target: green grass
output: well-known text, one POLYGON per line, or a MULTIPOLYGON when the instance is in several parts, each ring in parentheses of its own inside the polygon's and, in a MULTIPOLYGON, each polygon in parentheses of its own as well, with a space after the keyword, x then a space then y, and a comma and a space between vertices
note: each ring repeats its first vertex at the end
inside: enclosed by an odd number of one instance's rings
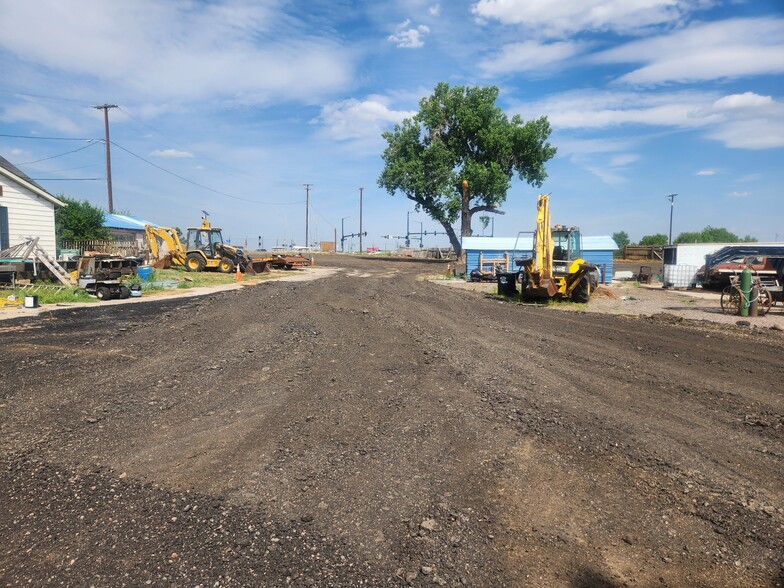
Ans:
POLYGON ((42 289, 16 289, 0 290, 0 305, 5 305, 12 306, 16 303, 23 304, 25 296, 33 295, 37 296, 40 304, 74 303, 91 302, 97 302, 97 299, 88 295, 82 290, 72 287, 60 290, 42 289))
MULTIPOLYGON (((183 269, 172 269, 153 269, 150 279, 146 282, 134 277, 133 282, 141 282, 143 285, 156 282, 169 281, 178 281, 178 289, 183 289, 228 284, 232 284, 237 281, 234 273, 230 274, 226 274, 219 272, 210 271, 206 272, 188 272, 183 269)), ((269 279, 272 275, 268 273, 254 276, 243 274, 242 282, 255 283, 269 279)), ((152 286, 145 286, 143 290, 163 290, 152 286)))
MULTIPOLYGON (((225 274, 218 272, 189 272, 178 269, 154 269, 149 281, 140 280, 138 276, 132 275, 123 276, 120 281, 129 286, 136 283, 142 284, 144 293, 164 292, 165 288, 155 285, 156 282, 169 281, 178 281, 177 289, 187 289, 197 287, 206 287, 224 284, 232 284, 236 282, 236 274, 225 274)), ((40 283, 38 288, 34 285, 30 288, 0 289, 0 306, 13 306, 23 304, 25 296, 36 295, 40 304, 98 302, 96 297, 88 295, 81 289, 75 287, 61 288, 52 288, 60 283, 40 283)), ((254 276, 243 275, 243 283, 256 283, 269 279, 272 274, 263 274, 254 276)))

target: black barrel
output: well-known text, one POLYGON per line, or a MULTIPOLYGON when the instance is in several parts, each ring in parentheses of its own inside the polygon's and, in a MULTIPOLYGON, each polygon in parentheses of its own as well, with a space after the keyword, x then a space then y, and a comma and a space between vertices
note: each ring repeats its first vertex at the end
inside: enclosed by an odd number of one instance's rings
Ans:
POLYGON ((513 296, 517 294, 517 272, 500 272, 496 274, 498 287, 498 294, 505 296, 513 296))

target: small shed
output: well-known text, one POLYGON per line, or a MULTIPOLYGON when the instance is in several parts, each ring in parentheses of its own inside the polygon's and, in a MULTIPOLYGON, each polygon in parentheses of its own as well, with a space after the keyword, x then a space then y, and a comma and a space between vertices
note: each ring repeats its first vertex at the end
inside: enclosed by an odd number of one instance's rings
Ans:
MULTIPOLYGON (((462 246, 466 256, 466 275, 475 269, 503 271, 515 271, 514 258, 529 257, 533 248, 533 234, 522 234, 518 237, 463 237, 462 246)), ((601 283, 611 283, 613 274, 613 252, 618 248, 611 236, 582 236, 582 255, 585 260, 598 266, 601 274, 601 283)))
POLYGON ((56 251, 54 214, 56 209, 66 204, 49 193, 28 176, 0 155, 0 251, 22 242, 31 237, 39 237, 38 246, 53 257, 56 251))
POLYGON ((145 225, 148 224, 156 225, 145 220, 137 217, 126 215, 109 213, 105 213, 104 225, 118 240, 131 242, 134 241, 139 249, 143 248, 146 242, 145 225))

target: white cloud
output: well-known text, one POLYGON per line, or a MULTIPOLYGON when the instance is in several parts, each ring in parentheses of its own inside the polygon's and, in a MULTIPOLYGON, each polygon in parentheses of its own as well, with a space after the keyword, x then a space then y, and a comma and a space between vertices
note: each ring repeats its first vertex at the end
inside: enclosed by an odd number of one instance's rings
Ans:
POLYGON ((704 170, 700 170, 694 175, 701 176, 712 176, 716 174, 717 173, 715 169, 702 169, 704 170))
POLYGON ((751 192, 745 191, 732 191, 734 192, 729 192, 727 195, 733 198, 746 198, 750 196, 751 196, 751 192))
POLYGON ((614 167, 623 167, 640 159, 640 155, 629 153, 620 154, 613 156, 610 160, 610 165, 614 167))
POLYGON ((155 150, 150 153, 150 156, 156 157, 167 158, 193 158, 194 156, 191 152, 178 150, 174 149, 165 149, 163 150, 155 150))
POLYGON ((0 115, 0 120, 7 123, 22 122, 26 122, 35 123, 36 127, 52 129, 65 134, 78 134, 81 128, 71 120, 61 114, 54 111, 42 105, 25 102, 22 102, 17 104, 6 107, 0 115))
POLYGON ((397 26, 397 31, 388 37, 389 41, 395 43, 398 48, 420 48, 424 46, 423 36, 430 32, 429 26, 422 25, 412 28, 408 28, 412 22, 408 19, 397 26))
POLYGON ((508 25, 520 25, 533 33, 552 38, 561 38, 583 30, 598 31, 634 32, 651 26, 676 23, 692 10, 711 3, 706 1, 670 0, 559 0, 555 2, 551 0, 480 0, 472 6, 472 13, 482 20, 495 20, 508 25))
POLYGON ((568 59, 576 55, 582 51, 585 45, 574 41, 569 41, 546 43, 539 43, 535 41, 524 41, 503 46, 500 52, 494 56, 480 62, 479 67, 488 75, 492 75, 540 69, 568 59))
POLYGON ((600 167, 586 164, 585 169, 600 178, 605 183, 609 185, 619 185, 626 182, 626 178, 623 176, 613 171, 600 167))
POLYGON ((167 100, 193 101, 205 98, 224 98, 242 95, 255 101, 314 100, 318 95, 341 89, 352 80, 354 55, 334 41, 319 37, 290 34, 297 26, 273 3, 252 3, 239 0, 227 0, 221 3, 159 2, 152 0, 135 0, 131 2, 102 2, 98 0, 77 0, 64 4, 55 0, 42 0, 32 3, 3 1, 2 8, 4 22, 35 22, 37 34, 32 35, 23 27, 6 27, 0 39, 0 46, 15 55, 23 65, 29 61, 47 69, 98 80, 118 94, 167 100))
POLYGON ((763 149, 784 146, 784 104, 768 96, 761 96, 750 92, 722 97, 710 92, 678 92, 668 93, 600 92, 575 91, 552 96, 539 102, 524 105, 512 110, 528 119, 546 113, 554 129, 602 129, 619 126, 638 125, 691 129, 703 129, 708 138, 719 141, 732 148, 763 149))
POLYGON ((634 143, 631 140, 602 138, 603 139, 578 139, 558 135, 554 141, 558 148, 557 156, 559 157, 605 153, 616 153, 626 151, 632 148, 634 143))
POLYGON ((784 103, 775 101, 771 96, 763 96, 750 92, 722 97, 698 112, 708 117, 720 116, 721 122, 707 134, 711 138, 722 142, 728 147, 748 149, 764 149, 784 146, 784 103))
POLYGON ((599 63, 641 63, 645 65, 620 77, 618 81, 635 84, 657 84, 667 82, 689 82, 757 75, 784 73, 784 18, 748 18, 695 24, 687 28, 667 34, 623 44, 593 56, 593 60, 599 63))
POLYGON ((325 105, 322 109, 319 118, 315 121, 324 125, 326 135, 335 140, 351 140, 375 138, 380 138, 383 131, 393 124, 402 122, 403 119, 413 117, 416 112, 402 111, 396 111, 389 108, 386 97, 376 96, 370 96, 365 100, 361 101, 354 99, 350 99, 325 105))
MULTIPOLYGON (((694 113, 715 100, 715 95, 701 92, 685 92, 661 94, 626 92, 574 91, 552 96, 541 101, 529 104, 515 110, 526 118, 532 118, 546 113, 553 127, 559 129, 595 129, 632 124, 676 126, 705 126, 711 123, 713 118, 705 113, 695 117, 694 113)), ((716 114, 712 117, 717 120, 720 116, 716 114)))
POLYGON ((436 17, 440 15, 441 10, 441 6, 440 3, 437 3, 433 5, 428 9, 428 13, 432 16, 436 17))

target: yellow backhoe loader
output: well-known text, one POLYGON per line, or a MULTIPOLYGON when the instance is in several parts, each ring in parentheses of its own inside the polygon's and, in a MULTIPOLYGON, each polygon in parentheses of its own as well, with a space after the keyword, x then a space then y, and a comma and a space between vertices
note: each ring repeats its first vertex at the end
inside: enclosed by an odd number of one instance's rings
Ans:
POLYGON ((577 227, 568 228, 560 225, 550 228, 549 194, 538 196, 537 209, 537 223, 534 235, 534 246, 531 258, 518 261, 521 268, 521 296, 525 299, 569 299, 575 302, 587 303, 590 299, 591 293, 598 284, 598 268, 581 258, 581 234, 577 227))
POLYGON ((238 266, 242 273, 255 274, 268 271, 268 261, 264 259, 252 259, 240 248, 229 245, 223 241, 221 229, 212 227, 204 216, 201 227, 187 229, 186 247, 183 247, 176 229, 149 225, 144 225, 154 267, 164 268, 171 265, 184 267, 188 271, 219 271, 225 273, 235 273, 238 266))

